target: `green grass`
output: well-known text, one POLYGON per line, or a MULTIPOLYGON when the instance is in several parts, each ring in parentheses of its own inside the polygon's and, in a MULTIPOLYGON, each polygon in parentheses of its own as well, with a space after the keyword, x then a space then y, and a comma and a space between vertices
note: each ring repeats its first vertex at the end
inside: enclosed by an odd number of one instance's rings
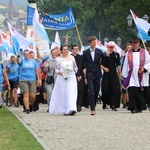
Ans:
POLYGON ((0 110, 0 150, 43 150, 42 146, 41 146, 31 133, 27 130, 17 118, 3 106, 0 110))

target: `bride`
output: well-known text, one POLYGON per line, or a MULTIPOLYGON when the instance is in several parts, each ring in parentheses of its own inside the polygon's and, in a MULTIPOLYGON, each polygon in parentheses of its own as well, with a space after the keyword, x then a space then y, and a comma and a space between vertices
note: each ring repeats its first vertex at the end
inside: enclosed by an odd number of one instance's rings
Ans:
POLYGON ((61 49, 62 55, 56 59, 56 71, 58 74, 54 87, 51 98, 49 108, 49 112, 53 114, 58 114, 71 115, 75 115, 76 113, 76 109, 77 91, 77 82, 75 74, 76 64, 74 57, 69 54, 69 51, 68 46, 64 45, 65 46, 61 46, 60 51, 61 49))

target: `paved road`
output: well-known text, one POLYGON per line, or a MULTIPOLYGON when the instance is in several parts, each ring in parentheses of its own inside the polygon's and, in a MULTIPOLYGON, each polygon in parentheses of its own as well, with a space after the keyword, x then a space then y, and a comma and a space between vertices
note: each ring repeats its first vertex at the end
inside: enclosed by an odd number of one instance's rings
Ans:
POLYGON ((17 108, 13 107, 8 108, 15 114, 28 126, 29 126, 40 139, 45 145, 44 149, 59 150, 150 150, 150 112, 147 110, 142 113, 132 114, 128 111, 121 108, 116 112, 111 111, 110 109, 106 110, 102 110, 100 105, 97 106, 97 114, 91 117, 89 109, 84 109, 79 113, 76 114, 76 116, 63 116, 51 115, 46 112, 47 108, 47 105, 41 105, 39 111, 30 113, 31 114, 26 114, 22 112, 22 107, 17 108))

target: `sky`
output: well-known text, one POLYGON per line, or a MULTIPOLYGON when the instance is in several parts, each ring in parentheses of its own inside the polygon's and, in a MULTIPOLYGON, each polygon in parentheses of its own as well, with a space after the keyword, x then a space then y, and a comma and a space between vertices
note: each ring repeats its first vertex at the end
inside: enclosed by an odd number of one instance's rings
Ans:
MULTIPOLYGON (((28 1, 27 3, 27 0, 11 0, 13 1, 13 5, 16 4, 27 5, 28 1)), ((9 0, 0 0, 1 3, 5 3, 8 4, 9 2, 9 0)))

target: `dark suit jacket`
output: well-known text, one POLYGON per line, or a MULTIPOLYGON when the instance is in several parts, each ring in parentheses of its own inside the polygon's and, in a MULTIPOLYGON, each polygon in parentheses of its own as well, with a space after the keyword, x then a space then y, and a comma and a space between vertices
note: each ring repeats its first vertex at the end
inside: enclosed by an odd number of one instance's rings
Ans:
POLYGON ((86 73, 86 78, 89 79, 100 79, 102 76, 100 65, 102 64, 100 62, 102 57, 106 57, 106 53, 105 55, 100 49, 95 48, 95 55, 94 60, 93 62, 91 54, 90 49, 87 50, 83 52, 82 59, 81 63, 79 64, 78 69, 77 76, 80 76, 81 74, 82 69, 83 69, 85 63, 86 73))

